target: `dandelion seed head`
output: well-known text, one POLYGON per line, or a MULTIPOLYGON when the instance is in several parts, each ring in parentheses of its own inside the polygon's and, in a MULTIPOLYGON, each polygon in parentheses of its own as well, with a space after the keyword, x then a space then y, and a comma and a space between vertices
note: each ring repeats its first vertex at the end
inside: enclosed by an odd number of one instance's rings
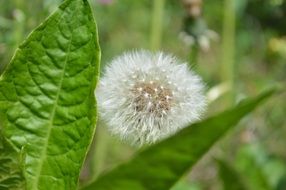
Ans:
POLYGON ((150 144, 170 136, 189 124, 199 120, 201 115, 205 109, 206 103, 204 93, 204 86, 199 76, 189 70, 186 64, 181 64, 172 56, 161 53, 151 53, 147 51, 139 51, 137 52, 128 52, 114 59, 107 68, 96 92, 99 106, 99 112, 103 119, 107 122, 109 130, 115 135, 136 145, 150 144))

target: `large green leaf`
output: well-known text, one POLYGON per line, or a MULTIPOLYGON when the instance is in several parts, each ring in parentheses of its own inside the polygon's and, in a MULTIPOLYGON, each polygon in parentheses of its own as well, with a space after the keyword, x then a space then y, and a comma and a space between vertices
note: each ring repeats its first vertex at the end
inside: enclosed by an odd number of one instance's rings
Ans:
POLYGON ((23 160, 22 158, 22 154, 19 154, 17 150, 4 138, 2 137, 1 130, 0 131, 0 190, 21 190, 25 188, 25 182, 22 169, 23 160))
POLYGON ((58 10, 34 31, 30 35, 26 41, 19 47, 13 59, 0 79, 0 121, 3 127, 4 135, 19 150, 25 145, 25 175, 28 190, 44 189, 71 190, 77 187, 79 173, 87 151, 95 130, 96 114, 94 91, 98 77, 100 53, 98 42, 97 31, 90 6, 86 0, 67 0, 60 6, 58 10))
POLYGON ((144 150, 137 155, 129 162, 121 165, 117 168, 99 178, 98 180, 83 188, 85 190, 120 190, 125 189, 148 190, 166 190, 171 188, 177 180, 195 164, 208 150, 226 131, 239 122, 240 119, 255 108, 263 100, 270 96, 274 90, 270 90, 255 98, 244 101, 234 108, 210 118, 190 126, 184 129, 176 135, 144 150))

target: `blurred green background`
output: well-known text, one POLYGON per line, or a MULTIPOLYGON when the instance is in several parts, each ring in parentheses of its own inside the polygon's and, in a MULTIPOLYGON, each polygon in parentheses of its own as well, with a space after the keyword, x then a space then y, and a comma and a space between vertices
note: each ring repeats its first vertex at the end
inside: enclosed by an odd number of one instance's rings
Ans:
MULTIPOLYGON (((187 62, 191 61, 190 66, 202 76, 207 85, 208 95, 211 99, 207 115, 212 115, 237 102, 247 96, 258 94, 261 90, 274 85, 282 86, 282 91, 264 106, 244 120, 209 152, 196 166, 193 171, 187 174, 172 190, 227 189, 229 183, 234 185, 242 181, 249 189, 258 190, 286 190, 286 95, 285 91, 286 71, 286 0, 205 0, 195 7, 203 12, 192 18, 190 23, 185 21, 190 17, 189 9, 183 1, 173 0, 90 0, 94 10, 99 32, 99 36, 102 52, 102 70, 114 56, 118 55, 127 50, 140 49, 160 50, 173 54, 182 60, 187 62), (193 46, 188 45, 190 39, 194 40, 193 46), (234 179, 228 176, 236 176, 234 179)), ((0 74, 8 63, 17 47, 37 25, 41 23, 61 2, 61 0, 0 0, 0 74)), ((109 135, 104 126, 103 122, 99 121, 95 140, 92 146, 81 176, 81 182, 85 183, 95 178, 102 173, 129 159, 137 150, 109 135)))

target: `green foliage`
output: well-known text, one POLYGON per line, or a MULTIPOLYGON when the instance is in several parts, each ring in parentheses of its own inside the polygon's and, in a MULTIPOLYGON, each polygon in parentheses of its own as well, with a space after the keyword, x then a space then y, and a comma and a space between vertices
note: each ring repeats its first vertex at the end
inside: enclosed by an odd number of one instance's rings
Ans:
POLYGON ((0 183, 0 189, 3 190, 19 190, 24 189, 24 178, 22 170, 22 162, 23 164, 22 154, 19 155, 17 151, 14 148, 6 139, 2 137, 1 130, 0 133, 0 183))
POLYGON ((271 190, 275 190, 279 188, 280 183, 286 176, 286 166, 283 161, 271 156, 267 154, 262 146, 256 143, 254 144, 246 145, 240 148, 235 164, 238 169, 245 177, 247 181, 250 188, 251 189, 271 190))
POLYGON ((171 190, 202 190, 199 185, 195 184, 189 183, 186 182, 181 180, 180 182, 179 180, 179 182, 175 184, 176 185, 172 187, 171 190))
MULTIPOLYGON (((94 129, 95 115, 93 95, 94 81, 97 76, 99 53, 96 32, 86 0, 69 0, 39 28, 20 47, 5 73, 0 79, 0 131, 5 133, 5 137, 0 135, 0 190, 25 189, 24 177, 28 177, 28 186, 35 182, 33 173, 39 165, 43 164, 42 172, 38 173, 39 186, 33 189, 75 189, 79 171, 94 129), (68 39, 80 53, 69 52, 65 55, 66 48, 64 35, 73 31, 78 38, 72 40, 68 39), (85 71, 74 76, 70 75, 86 64, 87 57, 92 57, 92 52, 94 57, 85 71), (78 103, 84 95, 87 99, 83 104, 70 106, 65 103, 71 102, 78 103), (91 35, 89 42, 82 47, 76 47, 89 36, 91 35), (63 57, 69 57, 66 68, 62 67, 63 57), (86 123, 76 116, 86 115, 86 123), (68 126, 59 124, 68 124, 72 119, 77 120, 68 126), (62 86, 59 79, 59 75, 63 75, 62 86), (50 109, 55 110, 53 120, 51 114, 50 109), (26 150, 28 157, 23 160, 26 150), (40 117, 50 117, 49 121, 40 117), (88 24, 82 21, 88 18, 88 24), (37 161, 44 155, 45 159, 37 161), (61 23, 56 21, 61 17, 61 23), (60 36, 58 31, 64 31, 60 36), (48 131, 52 132, 48 138, 48 131), (82 29, 88 25, 87 30, 82 29), (61 187, 59 183, 66 184, 61 187)), ((279 52, 283 50, 283 38, 273 39, 276 35, 268 33, 269 29, 283 35, 283 14, 279 14, 285 4, 279 1, 265 1, 265 6, 258 6, 262 4, 256 0, 246 1, 236 1, 238 17, 237 22, 235 62, 240 63, 235 66, 235 83, 236 97, 242 97, 246 94, 256 94, 257 90, 277 82, 285 83, 285 58, 274 60, 266 51, 279 52)), ((198 129, 187 129, 176 137, 139 153, 131 163, 121 166, 110 174, 102 177, 90 189, 125 189, 132 187, 156 189, 157 186, 166 183, 167 189, 176 182, 176 185, 171 189, 201 189, 184 182, 177 182, 181 175, 197 161, 208 148, 201 148, 210 146, 224 131, 216 123, 212 126, 203 127, 202 132, 198 129)), ((227 178, 233 179, 237 175, 243 175, 251 189, 266 189, 285 190, 286 178, 285 161, 271 157, 268 153, 269 149, 277 156, 285 157, 285 91, 253 116, 250 122, 244 123, 248 129, 255 129, 255 137, 259 142, 263 137, 264 154, 261 148, 254 147, 240 148, 241 137, 238 133, 230 139, 236 142, 235 146, 228 141, 224 142, 232 152, 240 151, 234 166, 225 165, 224 171, 227 178)), ((151 15, 152 1, 120 0, 108 5, 101 4, 97 1, 92 1, 98 17, 104 54, 104 64, 124 49, 149 47, 151 15)), ((12 0, 4 1, 0 9, 0 76, 17 45, 46 15, 53 10, 61 0, 12 0)), ((162 49, 171 52, 186 60, 189 51, 177 37, 181 28, 184 11, 177 0, 166 1, 164 12, 162 36, 162 49)), ((96 170, 89 173, 84 170, 82 179, 85 181, 104 170, 128 157, 132 151, 117 142, 103 144, 113 138, 98 134, 95 157, 102 160, 96 170)), ((219 64, 221 60, 220 43, 214 43, 210 52, 199 55, 200 63, 197 68, 209 86, 217 84, 221 74, 219 64)), ((205 1, 204 6, 204 16, 209 26, 221 36, 223 1, 205 1)), ((203 180, 205 189, 216 189, 216 181, 209 182, 197 176, 205 176, 205 169, 196 173, 195 178, 196 184, 203 180)), ((225 99, 221 98, 210 106, 211 113, 225 107, 225 99)), ((232 115, 225 115, 219 122, 233 120, 232 115)), ((233 185, 238 187, 238 181, 233 181, 233 185)), ((92 164, 87 164, 86 168, 92 168, 92 164)))
POLYGON ((187 171, 207 152, 214 143, 218 140, 233 126, 238 123, 241 118, 253 110, 258 105, 272 94, 275 90, 270 90, 255 98, 246 100, 242 102, 234 108, 226 111, 213 117, 192 125, 184 129, 176 135, 165 140, 137 154, 132 160, 125 164, 120 165, 119 167, 102 176, 96 181, 85 187, 84 190, 93 190, 91 189, 104 190, 135 189, 138 190, 163 190, 170 189, 180 178, 187 171))
POLYGON ((248 190, 247 185, 246 187, 245 183, 241 177, 241 175, 228 163, 222 160, 219 160, 217 161, 219 169, 219 173, 223 183, 224 188, 222 189, 227 190, 248 190))
POLYGON ((276 190, 282 187, 282 189, 286 187, 282 183, 286 176, 286 166, 284 162, 274 157, 269 156, 265 151, 263 147, 257 143, 246 145, 241 147, 233 165, 222 160, 217 161, 218 164, 220 177, 223 181, 224 189, 229 190, 250 190, 254 189, 269 190, 276 190))
POLYGON ((27 189, 31 190, 58 189, 56 190, 76 189, 80 170, 95 130, 96 116, 96 110, 94 92, 98 77, 100 53, 96 27, 90 6, 86 0, 66 0, 57 11, 35 30, 31 33, 27 40, 19 47, 15 55, 0 79, 0 119, 4 137, 10 141, 20 155, 22 147, 25 147, 24 175, 26 179, 27 189))

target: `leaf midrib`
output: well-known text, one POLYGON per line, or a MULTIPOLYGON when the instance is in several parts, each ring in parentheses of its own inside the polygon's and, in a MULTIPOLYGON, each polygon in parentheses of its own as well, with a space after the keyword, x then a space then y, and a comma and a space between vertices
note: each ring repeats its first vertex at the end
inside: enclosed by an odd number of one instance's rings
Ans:
POLYGON ((58 105, 59 96, 61 92, 64 78, 65 74, 66 67, 68 62, 70 50, 71 49, 72 35, 73 37, 72 33, 69 42, 67 54, 65 60, 63 69, 60 80, 59 86, 55 100, 55 101, 50 119, 49 118, 50 122, 48 128, 47 136, 46 139, 41 156, 39 157, 40 161, 39 165, 37 169, 36 176, 34 183, 32 183, 32 189, 37 189, 37 188, 39 181, 40 176, 42 172, 44 160, 45 160, 48 146, 49 138, 50 140, 51 132, 53 127, 53 123, 55 115, 58 105))

